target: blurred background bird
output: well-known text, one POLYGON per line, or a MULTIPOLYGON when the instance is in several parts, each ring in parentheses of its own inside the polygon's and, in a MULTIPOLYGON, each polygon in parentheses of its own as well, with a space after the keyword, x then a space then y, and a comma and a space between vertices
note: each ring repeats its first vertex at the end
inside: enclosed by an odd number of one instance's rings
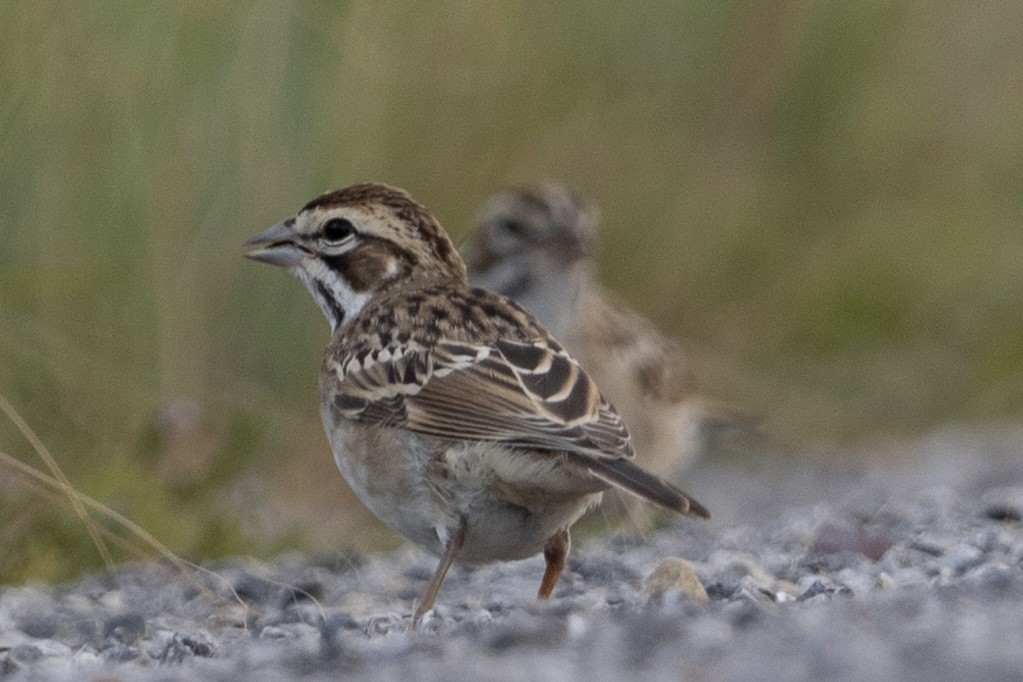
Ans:
MULTIPOLYGON (((466 243, 461 248, 473 285, 508 295, 539 319, 595 379, 605 395, 618 409, 630 431, 639 463, 681 485, 687 465, 731 436, 753 434, 757 421, 751 416, 699 394, 694 368, 677 343, 663 335, 654 324, 635 312, 599 282, 595 258, 598 241, 598 211, 560 183, 549 182, 509 189, 492 195, 482 204, 466 243)), ((622 498, 606 495, 613 510, 619 507, 622 498)), ((626 500, 630 513, 639 507, 626 500)), ((675 292, 661 292, 665 296, 677 296, 675 292)))

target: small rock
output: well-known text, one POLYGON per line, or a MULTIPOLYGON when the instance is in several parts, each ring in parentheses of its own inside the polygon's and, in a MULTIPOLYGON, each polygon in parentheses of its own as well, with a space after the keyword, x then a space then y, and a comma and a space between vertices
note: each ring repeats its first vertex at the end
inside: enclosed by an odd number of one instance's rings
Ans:
POLYGON ((1007 522, 1018 522, 1023 521, 1023 513, 1014 507, 1004 506, 996 504, 991 504, 986 507, 984 515, 993 520, 1007 522))
POLYGON ((323 611, 319 602, 303 601, 286 607, 280 614, 279 619, 279 623, 319 623, 323 618, 323 611))
POLYGON ((886 572, 882 572, 877 575, 875 582, 875 587, 879 589, 894 589, 897 585, 894 579, 886 572))
POLYGON ((733 627, 742 629, 751 626, 759 621, 763 613, 763 609, 758 599, 745 593, 741 593, 739 597, 729 602, 724 608, 722 612, 733 627))
POLYGON ((827 596, 837 595, 850 596, 854 593, 845 585, 837 585, 833 586, 824 584, 821 580, 815 580, 807 590, 797 597, 797 601, 802 602, 824 595, 827 596))
POLYGON ((118 663, 123 663, 135 660, 141 656, 141 652, 137 648, 129 646, 119 642, 117 642, 102 651, 102 656, 104 660, 118 663))
POLYGON ((162 660, 163 654, 172 643, 175 633, 171 630, 163 628, 159 628, 152 632, 145 643, 145 651, 150 658, 157 660, 162 660))
POLYGON ((993 528, 986 528, 973 534, 969 539, 969 543, 981 551, 987 553, 993 552, 997 549, 999 540, 999 534, 997 530, 993 528))
POLYGON ((732 598, 733 601, 742 600, 764 605, 772 605, 780 601, 778 597, 781 593, 769 588, 763 586, 760 582, 749 576, 740 580, 739 589, 732 598))
POLYGON ((325 591, 322 581, 310 580, 285 588, 281 608, 300 602, 306 601, 317 602, 323 598, 325 591))
MULTIPOLYGON (((388 613, 375 616, 368 621, 365 628, 365 633, 370 636, 379 636, 386 635, 395 630, 403 630, 408 628, 406 621, 400 614, 394 613, 388 613)), ((435 609, 432 609, 423 615, 420 621, 420 625, 424 625, 431 619, 435 617, 435 609)))
POLYGON ((143 616, 137 613, 129 613, 112 617, 105 622, 103 632, 104 638, 110 638, 127 645, 133 644, 145 633, 145 621, 143 616))
POLYGON ((726 600, 737 594, 741 588, 740 582, 734 580, 727 580, 723 581, 715 581, 707 585, 705 589, 710 598, 726 600))
POLYGON ((923 540, 917 540, 909 544, 910 548, 922 553, 935 557, 941 557, 944 553, 944 549, 938 544, 923 540))
POLYGON ((18 624, 18 628, 25 634, 33 638, 45 639, 53 637, 57 632, 59 624, 59 620, 56 616, 52 615, 33 616, 22 619, 18 624))
POLYGON ((248 605, 265 605, 272 602, 274 598, 281 591, 280 587, 258 576, 250 574, 243 574, 235 583, 233 587, 233 596, 241 600, 248 605))
POLYGON ((844 524, 824 523, 817 530, 813 545, 813 552, 819 554, 832 554, 851 553, 860 554, 873 561, 878 561, 893 544, 878 536, 869 533, 860 528, 844 524))
MULTIPOLYGON (((714 590, 722 590, 726 592, 730 589, 734 592, 740 589, 742 585, 751 582, 761 589, 773 594, 787 592, 794 597, 802 591, 790 581, 776 578, 761 566, 756 557, 746 553, 727 550, 716 550, 710 557, 707 562, 718 583, 714 590)), ((722 596, 728 598, 728 594, 722 596)))
POLYGON ((217 651, 217 647, 205 633, 185 634, 177 633, 160 657, 161 662, 172 664, 181 664, 184 660, 196 657, 213 657, 217 651))
POLYGON ((240 603, 236 601, 230 601, 216 605, 208 618, 209 623, 213 627, 228 627, 243 628, 250 624, 254 621, 256 612, 244 603, 240 603))
POLYGON ((984 506, 984 515, 988 518, 998 521, 1009 522, 1018 522, 1023 521, 1023 486, 1005 486, 988 490, 981 497, 981 501, 984 506))
POLYGON ((999 562, 1000 563, 985 564, 967 572, 963 577, 963 584, 977 589, 983 594, 999 596, 1011 594, 1014 587, 1023 589, 1023 583, 1018 568, 1013 568, 999 562))
POLYGON ((39 661, 43 656, 43 652, 36 646, 28 644, 22 644, 12 647, 9 651, 9 657, 14 661, 20 664, 27 664, 39 661))
POLYGON ((790 594, 786 592, 779 592, 774 595, 777 603, 782 604, 796 601, 797 597, 790 594))
POLYGON ((279 627, 273 626, 266 626, 259 632, 259 638, 264 639, 283 639, 290 638, 292 635, 287 631, 279 627))
POLYGON ((40 650, 44 657, 66 657, 70 655, 72 651, 70 647, 63 643, 58 641, 45 639, 33 642, 33 645, 40 650))
POLYGON ((99 662, 101 659, 98 653, 90 646, 84 646, 74 651, 71 656, 71 662, 78 664, 91 664, 99 662))
POLYGON ((980 565, 985 562, 985 557, 982 551, 971 545, 963 543, 958 543, 949 548, 945 558, 954 574, 960 574, 970 569, 980 565))
POLYGON ((694 600, 701 601, 708 600, 707 592, 699 580, 690 564, 686 560, 675 557, 670 557, 661 561, 644 583, 643 591, 647 598, 662 595, 670 591, 678 591, 694 600))
POLYGON ((342 631, 353 631, 359 629, 359 623, 348 613, 341 612, 331 615, 320 625, 322 633, 336 633, 342 631))
POLYGON ((11 656, 9 652, 0 651, 0 675, 6 676, 8 675, 12 675, 19 670, 22 666, 15 661, 11 656))

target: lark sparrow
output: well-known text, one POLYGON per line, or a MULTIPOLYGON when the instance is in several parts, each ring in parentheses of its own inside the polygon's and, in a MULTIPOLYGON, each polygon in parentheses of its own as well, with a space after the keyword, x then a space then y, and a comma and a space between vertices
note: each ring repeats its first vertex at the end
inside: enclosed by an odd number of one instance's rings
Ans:
POLYGON ((690 366, 679 347, 660 333, 649 321, 627 308, 597 282, 594 255, 597 243, 597 213, 562 185, 549 183, 499 192, 485 201, 477 216, 473 230, 462 249, 472 284, 509 296, 533 314, 588 371, 628 425, 640 463, 656 474, 677 480, 685 466, 707 449, 718 430, 751 430, 754 420, 737 411, 698 395, 690 366))
POLYGON ((525 558, 542 552, 547 562, 538 597, 549 597, 561 572, 570 546, 569 527, 611 487, 622 488, 657 506, 686 515, 708 517, 706 509, 683 492, 633 464, 633 449, 622 419, 575 360, 529 313, 501 295, 469 286, 464 263, 436 219, 403 190, 380 184, 358 184, 321 195, 295 215, 250 239, 247 257, 287 269, 306 286, 330 322, 332 335, 323 360, 319 380, 321 416, 339 470, 362 501, 391 528, 442 558, 413 617, 414 623, 431 608, 447 570, 455 559, 471 563, 525 558))

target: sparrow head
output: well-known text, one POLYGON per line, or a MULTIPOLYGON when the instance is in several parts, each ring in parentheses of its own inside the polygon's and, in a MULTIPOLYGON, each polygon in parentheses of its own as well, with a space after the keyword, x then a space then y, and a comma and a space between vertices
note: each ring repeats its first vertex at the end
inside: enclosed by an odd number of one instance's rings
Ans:
POLYGON ((307 287, 335 330, 357 313, 373 295, 386 288, 413 278, 441 278, 466 283, 465 267, 447 234, 430 212, 403 190, 379 183, 363 183, 328 192, 307 203, 298 214, 272 226, 245 242, 252 249, 245 254, 249 258, 287 269, 307 287))
POLYGON ((546 183, 538 185, 521 187, 498 193, 486 200, 476 218, 473 234, 462 248, 470 271, 475 276, 484 273, 499 264, 512 261, 533 262, 564 269, 577 261, 593 257, 597 239, 597 219, 596 210, 582 202, 578 196, 563 186, 555 183, 546 183))

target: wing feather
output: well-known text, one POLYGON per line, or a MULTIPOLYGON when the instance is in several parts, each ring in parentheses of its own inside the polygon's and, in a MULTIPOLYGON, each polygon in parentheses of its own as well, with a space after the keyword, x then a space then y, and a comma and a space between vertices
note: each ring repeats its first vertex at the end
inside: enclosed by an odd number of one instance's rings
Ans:
POLYGON ((569 451, 596 457, 631 458, 633 454, 628 433, 615 409, 602 397, 593 381, 561 347, 539 338, 532 342, 496 341, 492 346, 442 341, 430 348, 404 346, 341 357, 329 363, 338 381, 332 382, 333 404, 346 418, 401 426, 417 432, 448 438, 486 440, 553 451, 569 451))

